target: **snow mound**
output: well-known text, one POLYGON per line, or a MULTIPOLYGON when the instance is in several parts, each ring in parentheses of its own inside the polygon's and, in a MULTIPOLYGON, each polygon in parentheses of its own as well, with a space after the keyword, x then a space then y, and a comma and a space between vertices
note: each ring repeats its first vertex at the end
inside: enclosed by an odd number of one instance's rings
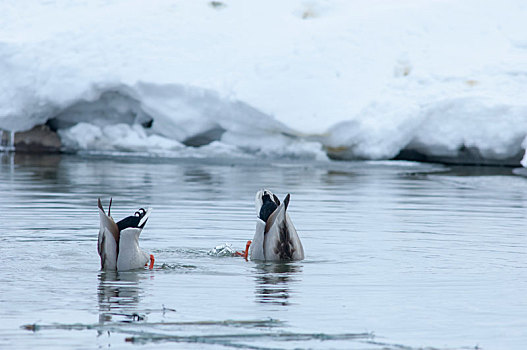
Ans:
POLYGON ((485 1, 358 0, 288 1, 271 0, 259 3, 240 0, 176 2, 161 0, 151 4, 140 1, 110 0, 72 3, 62 0, 50 2, 0 2, 0 132, 24 131, 45 123, 58 133, 66 150, 88 152, 139 152, 150 154, 198 156, 224 154, 244 156, 283 157, 314 159, 389 159, 413 154, 422 159, 495 164, 518 164, 527 144, 527 8, 523 0, 485 1))
POLYGON ((196 156, 238 156, 255 155, 269 157, 274 156, 323 160, 327 158, 319 143, 303 140, 294 134, 290 128, 242 102, 223 98, 213 91, 174 84, 163 84, 138 83, 132 86, 118 85, 92 86, 74 99, 63 101, 51 100, 39 103, 39 108, 28 110, 25 118, 11 118, 15 131, 33 123, 46 123, 59 133, 65 151, 79 151, 97 153, 135 152, 177 157, 196 156), (201 147, 201 150, 191 150, 186 147, 201 147))

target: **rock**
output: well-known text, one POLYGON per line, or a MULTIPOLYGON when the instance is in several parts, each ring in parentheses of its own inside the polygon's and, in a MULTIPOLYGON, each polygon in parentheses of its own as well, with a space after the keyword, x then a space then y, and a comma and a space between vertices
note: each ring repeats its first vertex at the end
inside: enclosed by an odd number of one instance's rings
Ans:
POLYGON ((52 152, 50 153, 60 152, 61 146, 61 142, 56 132, 52 131, 47 125, 38 125, 27 131, 15 133, 14 147, 16 152, 52 152))
POLYGON ((219 126, 216 127, 186 139, 183 142, 184 145, 194 147, 198 147, 210 144, 211 143, 220 140, 223 134, 226 130, 219 126))
POLYGON ((439 163, 453 165, 499 166, 514 167, 522 167, 520 162, 524 153, 522 151, 514 156, 500 159, 487 158, 483 157, 478 149, 474 147, 467 147, 463 146, 459 148, 456 156, 440 156, 424 154, 418 151, 409 149, 404 149, 395 157, 392 159, 399 160, 403 160, 439 163))

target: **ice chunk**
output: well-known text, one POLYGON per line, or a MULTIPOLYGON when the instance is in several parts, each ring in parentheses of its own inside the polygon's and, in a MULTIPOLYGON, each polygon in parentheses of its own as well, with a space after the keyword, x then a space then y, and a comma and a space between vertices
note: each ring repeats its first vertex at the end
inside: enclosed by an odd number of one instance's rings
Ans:
POLYGON ((64 146, 72 150, 113 151, 141 151, 176 150, 184 148, 182 144, 174 140, 168 139, 158 135, 147 135, 143 127, 137 124, 132 125, 122 124, 111 124, 102 127, 84 122, 81 122, 70 128, 62 129, 58 131, 64 146))

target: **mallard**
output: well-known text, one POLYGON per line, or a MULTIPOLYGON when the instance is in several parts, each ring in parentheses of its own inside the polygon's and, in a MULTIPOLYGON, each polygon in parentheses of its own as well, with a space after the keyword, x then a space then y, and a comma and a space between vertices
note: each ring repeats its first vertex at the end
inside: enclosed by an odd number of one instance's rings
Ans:
POLYGON ((304 254, 303 247, 296 230, 287 211, 290 199, 289 193, 281 203, 277 196, 267 189, 263 189, 257 192, 255 201, 256 205, 257 221, 255 234, 250 247, 250 260, 277 261, 300 260, 304 259, 304 254))
POLYGON ((98 203, 100 222, 100 229, 98 237, 98 252, 100 256, 102 270, 114 270, 123 271, 141 268, 145 266, 150 262, 150 268, 153 268, 154 257, 140 249, 138 241, 139 236, 147 221, 151 212, 151 208, 146 209, 140 208, 133 216, 129 216, 116 223, 110 215, 112 201, 111 199, 107 216, 104 210, 99 197, 98 203))

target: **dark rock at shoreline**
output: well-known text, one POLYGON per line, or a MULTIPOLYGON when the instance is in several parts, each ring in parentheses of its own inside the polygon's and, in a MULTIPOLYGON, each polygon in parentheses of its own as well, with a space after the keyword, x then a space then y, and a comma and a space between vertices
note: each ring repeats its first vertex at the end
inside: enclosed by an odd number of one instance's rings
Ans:
POLYGON ((458 154, 455 156, 436 156, 424 154, 418 151, 406 149, 404 149, 393 159, 398 160, 403 160, 439 163, 450 165, 486 166, 521 167, 521 160, 523 156, 523 152, 520 152, 515 156, 502 159, 498 159, 484 158, 477 148, 463 147, 458 150, 458 154))
POLYGON ((14 147, 16 152, 31 152, 40 153, 38 152, 53 153, 60 152, 61 146, 61 142, 59 136, 46 125, 38 125, 27 131, 15 133, 14 147))

